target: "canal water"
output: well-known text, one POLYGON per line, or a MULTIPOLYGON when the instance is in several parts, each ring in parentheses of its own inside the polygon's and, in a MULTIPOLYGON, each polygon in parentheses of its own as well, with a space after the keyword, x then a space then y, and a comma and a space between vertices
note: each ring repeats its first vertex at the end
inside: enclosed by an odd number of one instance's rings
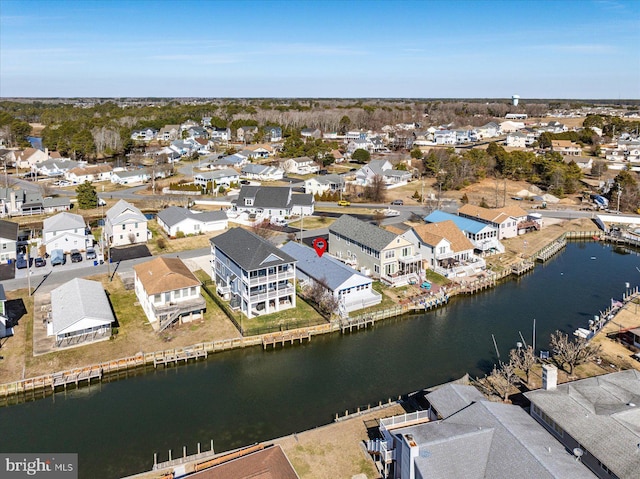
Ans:
POLYGON ((156 371, 127 379, 54 395, 38 401, 0 408, 0 449, 4 452, 79 452, 80 477, 111 478, 151 469, 154 451, 159 453, 159 460, 166 460, 169 448, 180 456, 184 445, 194 454, 198 442, 208 445, 212 438, 220 451, 330 423, 336 413, 458 378, 467 372, 478 377, 491 370, 496 354, 491 337, 493 333, 503 360, 522 334, 528 343, 532 339, 532 319, 536 318, 538 349, 546 349, 549 336, 556 328, 571 333, 578 327, 584 327, 597 312, 609 305, 612 297, 620 298, 627 282, 634 286, 640 283, 640 257, 597 243, 570 243, 562 253, 524 277, 475 296, 454 298, 446 308, 421 315, 385 321, 359 333, 314 337, 312 343, 268 351, 256 348, 219 353, 199 363, 156 371))

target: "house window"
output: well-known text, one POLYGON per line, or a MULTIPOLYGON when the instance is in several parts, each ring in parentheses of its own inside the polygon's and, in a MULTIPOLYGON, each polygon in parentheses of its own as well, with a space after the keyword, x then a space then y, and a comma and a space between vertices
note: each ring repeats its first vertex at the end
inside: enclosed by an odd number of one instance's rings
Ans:
POLYGON ((126 229, 126 225, 123 224, 122 226, 122 230, 125 230, 126 229))
POLYGON ((124 239, 123 238, 123 235, 120 235, 120 240, 124 239))
POLYGON ((402 249, 402 256, 405 257, 410 256, 410 248, 408 247, 402 249))
POLYGON ((374 272, 378 274, 380 273, 380 269, 379 265, 375 264, 377 265, 374 265, 374 272))
POLYGON ((135 226, 135 228, 138 228, 138 224, 136 221, 135 226))
POLYGON ((390 259, 395 257, 395 252, 394 250, 390 250, 385 252, 385 259, 390 259))
POLYGON ((153 298, 153 302, 157 304, 161 302, 161 295, 159 294, 155 294, 153 298))
POLYGON ((175 299, 179 299, 181 296, 181 292, 182 290, 178 289, 180 290, 175 290, 174 293, 174 297, 175 299))
POLYGON ((201 230, 200 229, 200 225, 199 224, 195 224, 194 226, 194 230, 197 231, 201 230))
POLYGON ((190 290, 190 294, 191 296, 195 296, 197 294, 196 291, 196 287, 191 287, 190 290))

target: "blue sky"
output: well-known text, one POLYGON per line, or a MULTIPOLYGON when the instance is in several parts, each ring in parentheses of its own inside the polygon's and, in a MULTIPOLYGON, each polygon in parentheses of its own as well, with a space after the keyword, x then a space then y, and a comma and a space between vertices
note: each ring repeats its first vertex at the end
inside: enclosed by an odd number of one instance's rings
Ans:
POLYGON ((338 97, 500 98, 518 94, 523 98, 640 98, 640 7, 638 1, 599 0, 549 1, 330 1, 155 1, 133 0, 124 1, 0 0, 0 97, 158 96, 163 97, 338 97))

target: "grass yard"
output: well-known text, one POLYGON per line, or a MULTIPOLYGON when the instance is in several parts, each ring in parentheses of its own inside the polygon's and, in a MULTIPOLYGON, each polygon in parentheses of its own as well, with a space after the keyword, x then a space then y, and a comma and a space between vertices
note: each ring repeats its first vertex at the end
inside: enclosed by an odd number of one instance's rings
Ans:
POLYGON ((291 222, 287 225, 293 228, 300 228, 301 225, 304 230, 310 230, 329 227, 336 219, 323 216, 313 216, 309 217, 304 217, 303 221, 297 220, 291 222))
POLYGON ((245 332, 245 335, 252 335, 261 334, 288 329, 292 329, 298 327, 307 327, 326 323, 326 320, 314 309, 307 303, 298 296, 296 299, 296 307, 270 314, 256 317, 250 319, 243 315, 241 319, 241 326, 245 332))
POLYGON ((146 243, 152 255, 159 255, 169 253, 195 249, 206 248, 210 247, 210 238, 218 235, 224 233, 224 231, 219 231, 213 232, 181 238, 170 239, 166 234, 159 226, 156 220, 150 220, 147 224, 148 229, 152 232, 152 239, 146 243))

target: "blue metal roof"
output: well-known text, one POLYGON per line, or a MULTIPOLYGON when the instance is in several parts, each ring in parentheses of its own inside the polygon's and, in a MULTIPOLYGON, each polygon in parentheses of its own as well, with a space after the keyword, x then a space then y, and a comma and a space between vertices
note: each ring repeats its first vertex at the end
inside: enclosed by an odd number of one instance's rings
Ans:
POLYGON ((488 226, 487 224, 439 210, 436 210, 424 218, 424 221, 428 223, 437 223, 449 220, 453 221, 460 230, 474 234, 476 234, 488 226))

